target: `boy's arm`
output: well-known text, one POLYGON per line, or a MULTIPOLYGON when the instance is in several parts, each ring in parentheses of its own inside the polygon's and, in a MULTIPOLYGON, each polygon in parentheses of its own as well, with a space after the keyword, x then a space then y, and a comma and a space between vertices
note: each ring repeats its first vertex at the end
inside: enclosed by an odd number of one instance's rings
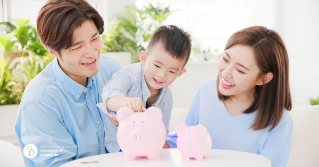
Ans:
POLYGON ((108 110, 115 111, 115 112, 119 110, 119 109, 123 107, 127 107, 136 112, 142 112, 146 111, 146 108, 144 107, 142 99, 138 97, 131 98, 131 97, 116 96, 116 97, 109 98, 106 102, 106 107, 108 110))
POLYGON ((118 73, 113 74, 112 78, 104 85, 100 92, 101 97, 100 101, 101 100, 97 105, 101 111, 103 111, 107 116, 112 117, 116 117, 116 114, 112 111, 118 111, 111 106, 110 110, 106 103, 109 99, 114 98, 113 102, 118 98, 129 98, 125 96, 127 96, 127 93, 131 86, 131 80, 130 75, 128 71, 124 69, 121 70, 117 72, 118 73))

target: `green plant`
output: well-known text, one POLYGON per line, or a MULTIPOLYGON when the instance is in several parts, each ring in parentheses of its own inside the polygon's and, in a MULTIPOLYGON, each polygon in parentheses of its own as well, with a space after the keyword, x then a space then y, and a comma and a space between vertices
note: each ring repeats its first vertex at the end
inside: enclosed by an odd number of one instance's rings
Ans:
POLYGON ((35 55, 33 52, 29 52, 28 57, 20 57, 19 59, 20 63, 17 65, 17 69, 22 73, 27 83, 29 82, 45 68, 54 58, 52 55, 44 56, 35 55))
POLYGON ((4 36, 0 36, 0 47, 2 48, 3 52, 9 51, 13 51, 13 49, 12 49, 14 45, 17 41, 13 41, 11 40, 12 36, 16 35, 15 34, 14 32, 12 33, 10 33, 4 36))
POLYGON ((15 77, 12 74, 14 69, 8 62, 9 58, 5 59, 2 57, 0 57, 0 105, 11 104, 17 104, 19 103, 21 98, 22 92, 15 92, 14 89, 16 89, 18 86, 20 84, 15 81, 15 77))
POLYGON ((319 97, 316 99, 310 99, 310 104, 313 105, 319 105, 319 97))
POLYGON ((36 54, 41 56, 49 54, 48 53, 46 49, 45 49, 40 40, 37 32, 35 27, 28 25, 29 21, 28 19, 22 20, 24 19, 16 19, 13 24, 10 22, 1 22, 0 25, 2 26, 2 30, 4 30, 8 34, 4 37, 0 35, 0 44, 1 48, 5 51, 22 51, 22 56, 26 50, 30 50, 34 52, 36 54), (14 36, 16 38, 11 38, 14 36), (14 44, 16 46, 13 48, 14 44))
POLYGON ((108 31, 103 37, 103 43, 105 46, 102 51, 102 53, 107 52, 131 52, 132 56, 132 62, 138 62, 138 54, 141 50, 145 50, 145 46, 149 41, 153 32, 162 22, 166 20, 171 13, 168 7, 162 7, 159 5, 156 7, 150 4, 149 6, 144 7, 144 9, 139 9, 133 6, 127 6, 127 9, 124 15, 116 17, 112 20, 108 26, 108 31))

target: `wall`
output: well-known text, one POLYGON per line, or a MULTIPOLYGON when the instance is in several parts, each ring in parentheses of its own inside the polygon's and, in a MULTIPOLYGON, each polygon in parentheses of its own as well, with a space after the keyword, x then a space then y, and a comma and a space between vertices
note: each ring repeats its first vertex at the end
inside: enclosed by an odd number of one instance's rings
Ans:
POLYGON ((279 32, 285 43, 287 48, 290 61, 290 79, 293 107, 310 106, 309 99, 312 98, 319 97, 319 52, 318 48, 319 44, 319 0, 280 0, 279 7, 281 9, 278 17, 281 19, 279 32))

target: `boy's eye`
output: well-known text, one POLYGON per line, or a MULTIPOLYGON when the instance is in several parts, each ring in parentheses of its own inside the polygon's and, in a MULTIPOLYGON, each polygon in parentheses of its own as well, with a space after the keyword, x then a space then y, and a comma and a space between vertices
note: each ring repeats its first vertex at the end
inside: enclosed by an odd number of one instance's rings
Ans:
POLYGON ((175 74, 175 72, 171 71, 170 72, 170 73, 175 74))
POLYGON ((98 36, 96 39, 95 37, 92 41, 96 40, 97 38, 98 40, 98 36))
POLYGON ((156 65, 155 63, 154 65, 159 68, 161 66, 156 65))

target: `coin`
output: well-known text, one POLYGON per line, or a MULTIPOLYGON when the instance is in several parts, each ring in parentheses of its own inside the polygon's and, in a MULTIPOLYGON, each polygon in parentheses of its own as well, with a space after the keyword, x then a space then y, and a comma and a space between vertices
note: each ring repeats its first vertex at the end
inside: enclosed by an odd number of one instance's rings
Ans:
POLYGON ((89 162, 81 162, 81 164, 87 164, 91 162, 89 162))

